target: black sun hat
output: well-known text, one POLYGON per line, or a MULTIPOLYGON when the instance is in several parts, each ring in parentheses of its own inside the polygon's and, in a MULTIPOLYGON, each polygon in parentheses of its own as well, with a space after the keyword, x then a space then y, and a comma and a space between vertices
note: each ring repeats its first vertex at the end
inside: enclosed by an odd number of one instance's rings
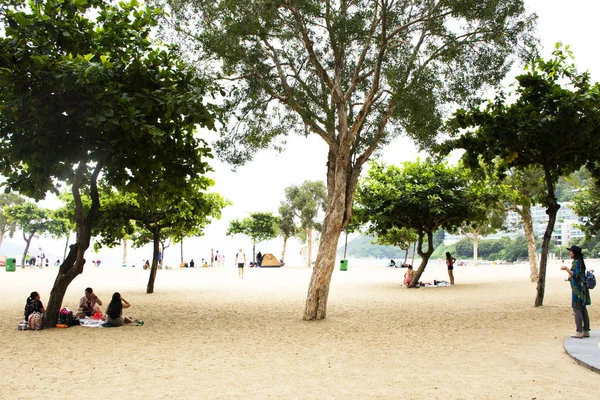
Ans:
POLYGON ((577 254, 582 255, 582 249, 578 246, 574 245, 568 248, 567 249, 567 250, 572 251, 577 254))

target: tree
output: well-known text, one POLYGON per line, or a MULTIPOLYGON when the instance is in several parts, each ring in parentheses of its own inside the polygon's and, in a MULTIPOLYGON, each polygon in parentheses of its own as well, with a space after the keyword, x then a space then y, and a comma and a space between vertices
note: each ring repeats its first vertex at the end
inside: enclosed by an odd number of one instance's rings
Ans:
POLYGON ((499 93, 493 102, 489 102, 485 108, 474 107, 457 111, 451 121, 457 138, 449 142, 451 148, 461 148, 466 150, 463 158, 469 166, 476 167, 481 161, 489 165, 496 161, 498 170, 521 169, 538 166, 544 171, 545 201, 549 218, 543 239, 535 306, 541 306, 543 302, 547 261, 551 238, 559 206, 555 194, 555 184, 559 177, 567 175, 586 165, 595 176, 600 176, 598 167, 600 160, 600 85, 590 83, 589 73, 578 73, 574 65, 566 63, 572 56, 569 50, 558 43, 550 60, 537 59, 529 63, 526 73, 517 77, 516 100, 511 103, 503 93, 499 93))
POLYGON ((50 210, 40 208, 34 203, 26 202, 21 204, 14 204, 4 209, 7 215, 10 223, 14 223, 22 232, 23 238, 26 244, 22 257, 21 264, 22 268, 25 268, 25 260, 32 240, 36 235, 49 233, 55 229, 56 223, 50 217, 50 210))
POLYGON ((278 236, 278 218, 269 212, 255 212, 250 214, 248 217, 241 220, 237 219, 231 221, 226 233, 228 237, 237 234, 241 234, 250 237, 253 243, 253 262, 255 262, 255 245, 260 242, 272 239, 278 236))
POLYGON ((194 171, 190 166, 200 162, 210 152, 194 134, 197 125, 213 128, 214 117, 211 108, 204 105, 205 96, 211 94, 208 85, 197 77, 196 71, 182 63, 174 51, 151 42, 149 38, 160 12, 153 8, 140 9, 135 1, 114 6, 109 3, 92 0, 47 0, 43 2, 13 2, 4 6, 0 17, 4 25, 4 35, 0 43, 0 171, 6 178, 6 187, 36 199, 42 199, 48 191, 58 193, 57 186, 66 181, 71 186, 75 204, 76 226, 76 241, 60 268, 48 301, 45 324, 48 328, 55 325, 64 295, 70 282, 83 271, 85 256, 100 207, 97 184, 100 175, 107 184, 124 189, 130 184, 142 185, 160 171, 173 171, 168 178, 176 185, 194 171), (90 197, 90 207, 85 210, 81 199, 84 194, 90 197))
POLYGON ((539 278, 539 274, 537 260, 537 250, 533 226, 533 220, 531 214, 531 208, 533 204, 543 203, 544 199, 544 173, 542 169, 536 166, 532 166, 528 168, 509 170, 504 181, 508 188, 506 199, 507 209, 515 211, 521 218, 523 222, 524 235, 528 246, 528 255, 530 267, 530 282, 537 282, 539 278))
POLYGON ((0 193, 0 247, 7 232, 12 238, 17 228, 17 221, 9 219, 6 213, 6 208, 15 205, 22 204, 26 201, 24 198, 16 194, 12 193, 0 193))
POLYGON ((480 214, 480 219, 466 221, 457 229, 471 242, 473 249, 473 256, 474 266, 478 265, 479 243, 480 237, 495 233, 503 226, 506 219, 506 211, 500 200, 503 196, 503 186, 493 183, 488 179, 479 182, 478 189, 482 194, 487 193, 488 195, 484 197, 492 200, 492 203, 485 205, 487 212, 480 214))
POLYGON ((416 232, 409 228, 404 227, 400 228, 393 226, 391 228, 384 232, 379 233, 376 238, 376 244, 397 246, 398 247, 405 252, 405 256, 403 264, 407 264, 408 252, 410 246, 418 240, 418 236, 416 232))
POLYGON ((473 183, 469 171, 461 166, 451 167, 442 162, 433 163, 417 161, 403 163, 401 167, 389 166, 379 163, 373 163, 365 179, 360 183, 357 193, 357 200, 364 213, 368 215, 372 232, 385 233, 394 228, 413 229, 417 234, 417 251, 422 261, 411 282, 408 287, 415 287, 426 267, 433 250, 433 235, 440 228, 450 231, 455 230, 467 221, 478 221, 485 215, 487 207, 494 199, 493 194, 482 192, 473 183), (428 249, 422 248, 425 241, 428 249))
POLYGON ((278 137, 293 132, 319 135, 328 146, 327 165, 327 205, 320 245, 308 290, 303 320, 325 319, 327 301, 339 237, 345 226, 350 222, 355 190, 363 165, 379 147, 403 132, 425 144, 431 144, 441 124, 444 106, 447 102, 468 101, 488 84, 499 84, 509 67, 512 54, 529 50, 534 16, 526 15, 523 0, 479 0, 402 2, 390 0, 327 1, 317 0, 293 1, 167 0, 173 10, 173 24, 193 49, 201 48, 204 53, 196 58, 217 60, 217 78, 225 78, 229 82, 230 94, 225 110, 230 122, 217 144, 217 150, 221 157, 236 165, 248 161, 256 151, 270 146, 281 147, 278 137))
POLYGON ((212 193, 202 193, 213 184, 208 178, 196 176, 188 181, 173 185, 167 177, 158 174, 152 182, 148 182, 142 187, 130 187, 126 194, 112 191, 104 196, 103 208, 100 212, 101 217, 96 229, 102 237, 98 243, 112 247, 120 244, 125 236, 134 236, 134 246, 138 247, 148 243, 153 243, 153 256, 147 288, 147 293, 153 293, 158 264, 158 253, 160 249, 161 237, 165 237, 163 232, 167 230, 177 241, 182 242, 185 237, 201 235, 206 227, 213 218, 220 218, 222 208, 229 204, 220 195, 212 193))
POLYGON ((308 251, 307 266, 311 268, 312 262, 312 254, 313 234, 314 230, 321 231, 322 227, 320 220, 320 212, 325 211, 326 199, 326 187, 322 181, 305 181, 301 186, 292 185, 285 188, 285 204, 289 205, 291 211, 294 215, 301 240, 308 243, 308 251))
MULTIPOLYGON (((590 178, 587 185, 574 197, 573 210, 576 214, 584 219, 581 228, 586 236, 586 242, 590 242, 592 238, 597 236, 600 231, 600 185, 590 178)), ((595 240, 591 242, 595 244, 595 240)))
POLYGON ((294 220, 294 214, 292 209, 290 205, 282 202, 280 206, 278 211, 280 216, 279 218, 278 227, 279 234, 283 237, 283 248, 282 252, 281 261, 284 262, 287 242, 288 239, 298 234, 298 230, 294 220))

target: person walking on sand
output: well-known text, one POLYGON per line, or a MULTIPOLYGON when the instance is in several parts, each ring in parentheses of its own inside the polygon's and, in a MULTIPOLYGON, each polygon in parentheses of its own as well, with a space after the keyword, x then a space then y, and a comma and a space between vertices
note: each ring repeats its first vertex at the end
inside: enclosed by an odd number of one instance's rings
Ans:
POLYGON ((567 249, 572 260, 572 265, 570 269, 563 265, 560 269, 567 271, 572 291, 571 301, 575 319, 576 331, 571 337, 576 338, 585 338, 590 337, 590 324, 587 306, 591 304, 591 300, 589 290, 585 283, 586 267, 583 258, 582 249, 578 246, 572 246, 567 249))
POLYGON ((235 261, 236 265, 237 263, 238 271, 238 276, 241 278, 245 277, 244 276, 244 267, 246 263, 246 257, 241 248, 240 248, 238 253, 236 254, 235 261))
POLYGON ((445 252, 446 258, 446 263, 448 271, 451 286, 452 285, 454 285, 454 278, 453 274, 454 264, 456 262, 456 258, 452 257, 451 253, 449 252, 445 252))
POLYGON ((215 257, 213 248, 212 250, 211 248, 210 264, 210 267, 213 267, 214 265, 213 260, 214 262, 215 257))

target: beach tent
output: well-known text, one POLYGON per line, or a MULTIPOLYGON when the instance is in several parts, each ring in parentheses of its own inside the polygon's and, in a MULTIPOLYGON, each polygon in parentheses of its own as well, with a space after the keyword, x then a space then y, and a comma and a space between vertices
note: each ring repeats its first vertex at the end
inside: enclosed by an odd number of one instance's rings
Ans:
POLYGON ((273 254, 269 253, 265 253, 262 258, 261 267, 281 267, 281 265, 278 260, 273 254))

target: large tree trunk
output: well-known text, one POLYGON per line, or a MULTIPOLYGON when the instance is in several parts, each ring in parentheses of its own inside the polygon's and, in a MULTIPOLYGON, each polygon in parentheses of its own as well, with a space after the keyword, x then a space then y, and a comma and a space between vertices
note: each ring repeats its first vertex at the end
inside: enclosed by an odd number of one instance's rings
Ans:
POLYGON ((530 205, 523 205, 520 214, 524 223, 524 227, 525 237, 527 242, 528 248, 528 252, 530 268, 530 282, 536 282, 539 277, 537 262, 537 256, 534 233, 533 228, 533 221, 532 221, 530 205))
POLYGON ((559 210, 560 206, 557 202, 554 192, 554 184, 548 167, 545 167, 545 178, 548 192, 547 195, 547 208, 546 212, 549 216, 549 220, 545 231, 542 243, 542 248, 538 281, 537 286, 537 294, 535 300, 535 306, 537 307, 543 305, 543 301, 545 290, 545 281, 549 248, 558 210, 559 210))
POLYGON ((344 228, 350 221, 355 190, 361 168, 356 166, 351 169, 349 152, 344 156, 330 149, 328 157, 327 188, 327 207, 323 225, 322 238, 319 247, 308 290, 303 320, 318 320, 326 318, 327 304, 331 278, 335 265, 337 247, 340 236, 344 228))
POLYGON ((413 247, 412 258, 411 265, 415 266, 414 265, 414 263, 416 251, 416 247, 417 243, 415 243, 417 242, 413 243, 413 247))
POLYGON ((22 260, 21 264, 22 268, 25 268, 25 261, 28 250, 30 246, 31 241, 35 233, 35 230, 34 233, 33 231, 29 237, 29 239, 25 234, 25 232, 23 232, 23 239, 25 240, 26 244, 26 246, 24 252, 22 256, 22 260))
MULTIPOLYGON (((179 262, 183 263, 184 262, 183 247, 183 240, 182 238, 180 245, 180 255, 181 261, 179 262)), ((163 256, 164 258, 164 255, 163 256)))
MULTIPOLYGON (((154 292, 154 285, 157 271, 158 267, 158 256, 160 241, 160 235, 158 230, 153 231, 153 258, 149 280, 147 286, 147 294, 150 294, 154 292)), ((164 259, 164 252, 163 257, 164 259)))
POLYGON ((422 246, 424 237, 422 230, 418 234, 418 244, 417 251, 421 258, 421 263, 418 269, 415 273, 411 282, 406 288, 412 288, 416 287, 419 281, 421 276, 425 269, 429 259, 434 250, 433 245, 433 232, 427 232, 427 251, 423 252, 422 246))
POLYGON ((122 264, 127 264, 127 239, 123 239, 123 251, 122 264))
POLYGON ((405 256, 403 264, 404 265, 406 264, 408 256, 409 249, 408 247, 405 251, 405 256))
POLYGON ((89 179, 91 204, 86 216, 84 211, 80 193, 80 183, 86 167, 86 163, 82 161, 77 171, 72 187, 72 191, 76 208, 75 212, 76 220, 76 243, 70 246, 69 254, 62 263, 60 267, 51 292, 46 310, 46 315, 44 323, 44 327, 53 327, 57 324, 59 310, 60 310, 64 296, 69 285, 78 275, 82 273, 85 262, 84 255, 90 244, 92 224, 95 222, 100 206, 96 182, 103 165, 102 163, 98 163, 89 179))
POLYGON ((287 237, 283 237, 283 247, 281 261, 284 262, 285 262, 285 255, 287 243, 287 237))
POLYGON ((66 258, 67 254, 67 250, 69 247, 70 233, 67 233, 66 238, 66 240, 63 255, 63 263, 66 258))
POLYGON ((253 239, 253 245, 252 252, 253 250, 252 256, 253 254, 252 261, 254 263, 256 263, 255 254, 255 242, 253 239))
POLYGON ((344 255, 344 259, 346 259, 347 252, 348 236, 348 232, 345 233, 345 238, 344 255))

